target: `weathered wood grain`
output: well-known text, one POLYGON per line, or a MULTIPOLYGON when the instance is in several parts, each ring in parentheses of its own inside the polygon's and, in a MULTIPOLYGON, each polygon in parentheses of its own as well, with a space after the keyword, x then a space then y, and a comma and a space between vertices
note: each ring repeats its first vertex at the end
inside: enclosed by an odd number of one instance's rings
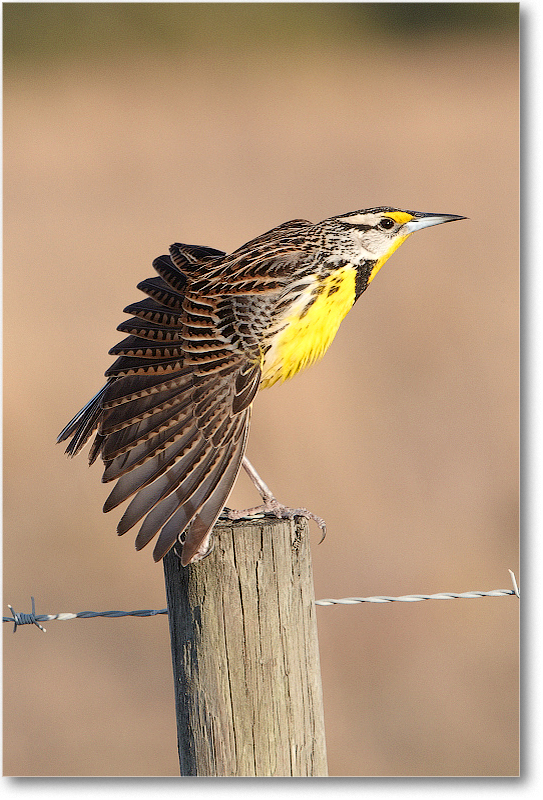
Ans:
POLYGON ((202 562, 183 568, 173 550, 164 558, 174 674, 180 766, 182 775, 219 776, 320 776, 327 775, 321 683, 308 527, 307 521, 298 517, 295 521, 268 519, 218 524, 214 531, 214 551, 202 562))

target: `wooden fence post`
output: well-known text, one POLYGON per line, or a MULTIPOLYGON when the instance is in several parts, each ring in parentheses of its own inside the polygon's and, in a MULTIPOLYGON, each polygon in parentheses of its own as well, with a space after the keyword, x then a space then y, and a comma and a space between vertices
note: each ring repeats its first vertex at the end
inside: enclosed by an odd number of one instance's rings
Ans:
POLYGON ((164 559, 175 690, 179 756, 181 775, 216 776, 327 776, 322 695, 308 527, 307 519, 297 518, 293 521, 266 518, 252 521, 220 522, 214 527, 214 551, 201 562, 183 568, 173 550, 164 559))

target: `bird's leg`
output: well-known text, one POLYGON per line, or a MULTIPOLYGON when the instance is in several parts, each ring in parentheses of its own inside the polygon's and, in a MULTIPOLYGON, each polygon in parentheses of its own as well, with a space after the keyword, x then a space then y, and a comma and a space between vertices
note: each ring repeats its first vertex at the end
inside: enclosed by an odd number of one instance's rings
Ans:
POLYGON ((242 461, 242 465, 254 484, 257 490, 261 496, 264 503, 275 499, 273 493, 261 478, 249 460, 245 456, 242 461))
POLYGON ((251 508, 242 510, 225 510, 228 518, 232 520, 238 520, 255 514, 264 513, 272 513, 279 518, 292 519, 296 516, 301 516, 314 521, 318 524, 322 532, 321 543, 326 535, 326 524, 324 520, 311 512, 304 508, 290 508, 285 506, 276 499, 272 492, 259 475, 248 459, 244 456, 242 464, 262 498, 263 502, 261 505, 251 508))

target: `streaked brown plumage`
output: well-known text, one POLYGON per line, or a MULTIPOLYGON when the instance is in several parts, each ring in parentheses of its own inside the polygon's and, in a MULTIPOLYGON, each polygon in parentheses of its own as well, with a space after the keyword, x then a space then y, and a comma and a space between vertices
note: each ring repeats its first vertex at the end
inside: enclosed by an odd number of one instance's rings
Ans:
POLYGON ((330 344, 343 317, 388 257, 413 230, 463 217, 424 214, 383 207, 335 217, 316 224, 301 220, 289 221, 228 254, 208 247, 176 244, 152 263, 158 275, 137 285, 148 297, 123 309, 133 316, 117 327, 129 335, 109 352, 118 358, 106 373, 108 382, 59 434, 59 442, 72 437, 65 452, 74 457, 97 429, 89 457, 91 465, 100 454, 105 464, 103 482, 117 481, 104 506, 105 512, 132 498, 119 523, 118 534, 123 534, 141 521, 135 547, 140 550, 158 534, 153 556, 158 561, 183 534, 182 564, 198 560, 207 553, 212 529, 224 506, 243 461, 253 400, 258 389, 287 378, 319 358, 330 344))

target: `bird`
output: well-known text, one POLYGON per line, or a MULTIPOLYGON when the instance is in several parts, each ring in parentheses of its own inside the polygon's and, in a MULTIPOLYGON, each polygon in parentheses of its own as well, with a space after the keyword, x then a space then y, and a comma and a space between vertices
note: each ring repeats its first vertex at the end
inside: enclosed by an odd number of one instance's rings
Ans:
POLYGON ((375 278, 384 263, 412 233, 431 226, 467 218, 462 216, 411 211, 382 206, 333 216, 315 224, 301 218, 282 223, 230 253, 204 246, 175 243, 152 263, 157 275, 137 284, 146 297, 122 310, 131 316, 116 328, 128 336, 108 352, 117 358, 105 374, 108 381, 60 432, 57 442, 69 440, 65 453, 74 457, 95 432, 89 455, 90 465, 100 456, 104 463, 103 482, 117 481, 102 509, 106 512, 131 499, 116 529, 120 536, 141 522, 134 544, 139 551, 156 537, 153 558, 158 563, 176 543, 182 544, 180 556, 183 566, 198 562, 212 550, 212 531, 243 465, 261 494, 263 504, 255 509, 228 512, 232 520, 259 509, 290 518, 298 512, 316 520, 325 533, 324 521, 305 509, 290 509, 280 504, 245 456, 253 402, 258 391, 283 382, 319 360, 330 346, 344 317, 375 278))

